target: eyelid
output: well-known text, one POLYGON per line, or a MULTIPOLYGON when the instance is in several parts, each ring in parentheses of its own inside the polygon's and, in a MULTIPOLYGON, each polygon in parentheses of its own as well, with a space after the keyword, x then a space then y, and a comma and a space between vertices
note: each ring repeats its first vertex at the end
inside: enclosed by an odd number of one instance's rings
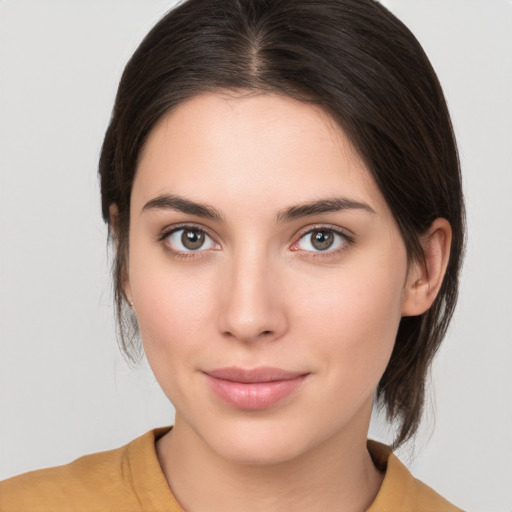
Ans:
POLYGON ((217 237, 211 233, 209 229, 201 225, 189 222, 182 222, 184 223, 173 224, 162 229, 162 230, 155 240, 158 242, 163 242, 165 249, 173 254, 173 255, 181 257, 196 257, 201 253, 220 248, 220 245, 216 239, 217 237), (164 241, 174 233, 181 230, 188 230, 186 229, 199 231, 203 233, 212 240, 212 241, 217 247, 214 249, 199 249, 195 251, 192 250, 188 251, 183 251, 172 247, 164 241))
POLYGON ((166 226, 162 228, 158 236, 158 240, 162 240, 170 234, 178 230, 183 229, 188 229, 201 231, 205 233, 213 239, 216 238, 216 235, 212 233, 210 229, 203 225, 192 222, 178 222, 180 223, 171 224, 166 226))
POLYGON ((290 248, 293 251, 301 251, 305 253, 309 253, 313 256, 318 257, 331 255, 345 250, 354 243, 355 239, 353 232, 347 228, 343 228, 339 226, 335 226, 327 224, 316 224, 302 229, 298 232, 294 238, 295 240, 290 248), (310 251, 302 249, 296 247, 299 242, 303 237, 316 231, 321 231, 323 230, 332 232, 344 238, 346 242, 341 245, 342 246, 334 249, 327 249, 324 251, 319 250, 317 251, 310 251))

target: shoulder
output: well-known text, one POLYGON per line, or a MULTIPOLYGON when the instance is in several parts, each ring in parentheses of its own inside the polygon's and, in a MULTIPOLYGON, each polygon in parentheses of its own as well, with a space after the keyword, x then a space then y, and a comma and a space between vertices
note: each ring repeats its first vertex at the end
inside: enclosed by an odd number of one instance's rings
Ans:
POLYGON ((150 431, 145 435, 118 449, 87 455, 66 465, 29 472, 0 482, 0 512, 25 512, 86 511, 123 510, 127 512, 141 509, 141 502, 137 487, 134 481, 133 464, 148 463, 146 468, 137 467, 137 473, 141 471, 147 475, 159 470, 154 465, 158 461, 151 459, 151 452, 154 448, 155 431, 150 431))
POLYGON ((126 451, 125 447, 118 449, 85 456, 80 458, 69 464, 52 468, 34 471, 11 478, 0 483, 0 511, 5 512, 29 510, 37 511, 74 509, 86 503, 89 508, 104 502, 114 495, 124 496, 129 489, 123 474, 123 460, 126 451))
POLYGON ((414 477, 386 445, 372 441, 368 441, 368 449, 377 467, 386 473, 380 490, 371 506, 367 512, 461 512, 461 510, 442 497, 430 487, 414 477))

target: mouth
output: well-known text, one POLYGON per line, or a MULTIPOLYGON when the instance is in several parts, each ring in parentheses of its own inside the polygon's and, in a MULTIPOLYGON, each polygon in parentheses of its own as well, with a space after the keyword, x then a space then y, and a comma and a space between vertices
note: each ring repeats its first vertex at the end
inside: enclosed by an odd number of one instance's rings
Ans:
POLYGON ((237 409, 254 410, 266 409, 277 404, 294 393, 305 380, 310 373, 288 371, 283 369, 270 367, 260 367, 252 369, 246 369, 235 367, 227 367, 203 372, 212 391, 224 402, 237 409))

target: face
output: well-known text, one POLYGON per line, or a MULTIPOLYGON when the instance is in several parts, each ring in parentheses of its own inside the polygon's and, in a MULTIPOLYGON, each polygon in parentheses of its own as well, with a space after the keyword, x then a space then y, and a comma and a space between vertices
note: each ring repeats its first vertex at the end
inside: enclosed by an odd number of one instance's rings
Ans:
POLYGON ((358 155, 335 123, 321 109, 278 95, 211 94, 195 97, 168 114, 153 130, 142 153, 132 191, 126 295, 133 301, 147 358, 158 382, 176 409, 176 435, 187 432, 224 458, 245 462, 274 462, 292 459, 318 446, 357 436, 366 438, 374 391, 391 355, 400 318, 406 305, 407 257, 404 244, 385 201, 358 155))

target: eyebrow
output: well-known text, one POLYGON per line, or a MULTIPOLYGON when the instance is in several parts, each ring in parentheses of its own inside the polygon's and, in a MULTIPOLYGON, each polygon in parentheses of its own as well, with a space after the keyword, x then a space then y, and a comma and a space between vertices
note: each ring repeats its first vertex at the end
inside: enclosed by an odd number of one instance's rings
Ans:
POLYGON ((207 219, 217 221, 222 221, 223 219, 222 215, 213 207, 205 204, 201 204, 175 195, 165 195, 161 195, 147 202, 141 212, 158 209, 179 211, 183 213, 190 214, 207 219))
MULTIPOLYGON (((306 203, 290 206, 277 214, 277 222, 288 222, 303 217, 311 216, 323 213, 334 213, 346 210, 358 209, 374 214, 376 212, 366 203, 357 201, 347 198, 342 197, 334 198, 322 199, 306 203)), ((219 211, 212 206, 203 204, 175 195, 164 194, 156 197, 148 201, 143 207, 142 212, 150 210, 156 210, 160 209, 177 211, 220 222, 223 222, 223 217, 219 211)))
POLYGON ((341 197, 339 198, 335 198, 323 199, 303 204, 291 206, 278 214, 277 219, 280 222, 284 222, 294 220, 298 218, 315 215, 323 213, 334 213, 346 210, 359 209, 374 214, 376 213, 371 206, 365 203, 341 197))

